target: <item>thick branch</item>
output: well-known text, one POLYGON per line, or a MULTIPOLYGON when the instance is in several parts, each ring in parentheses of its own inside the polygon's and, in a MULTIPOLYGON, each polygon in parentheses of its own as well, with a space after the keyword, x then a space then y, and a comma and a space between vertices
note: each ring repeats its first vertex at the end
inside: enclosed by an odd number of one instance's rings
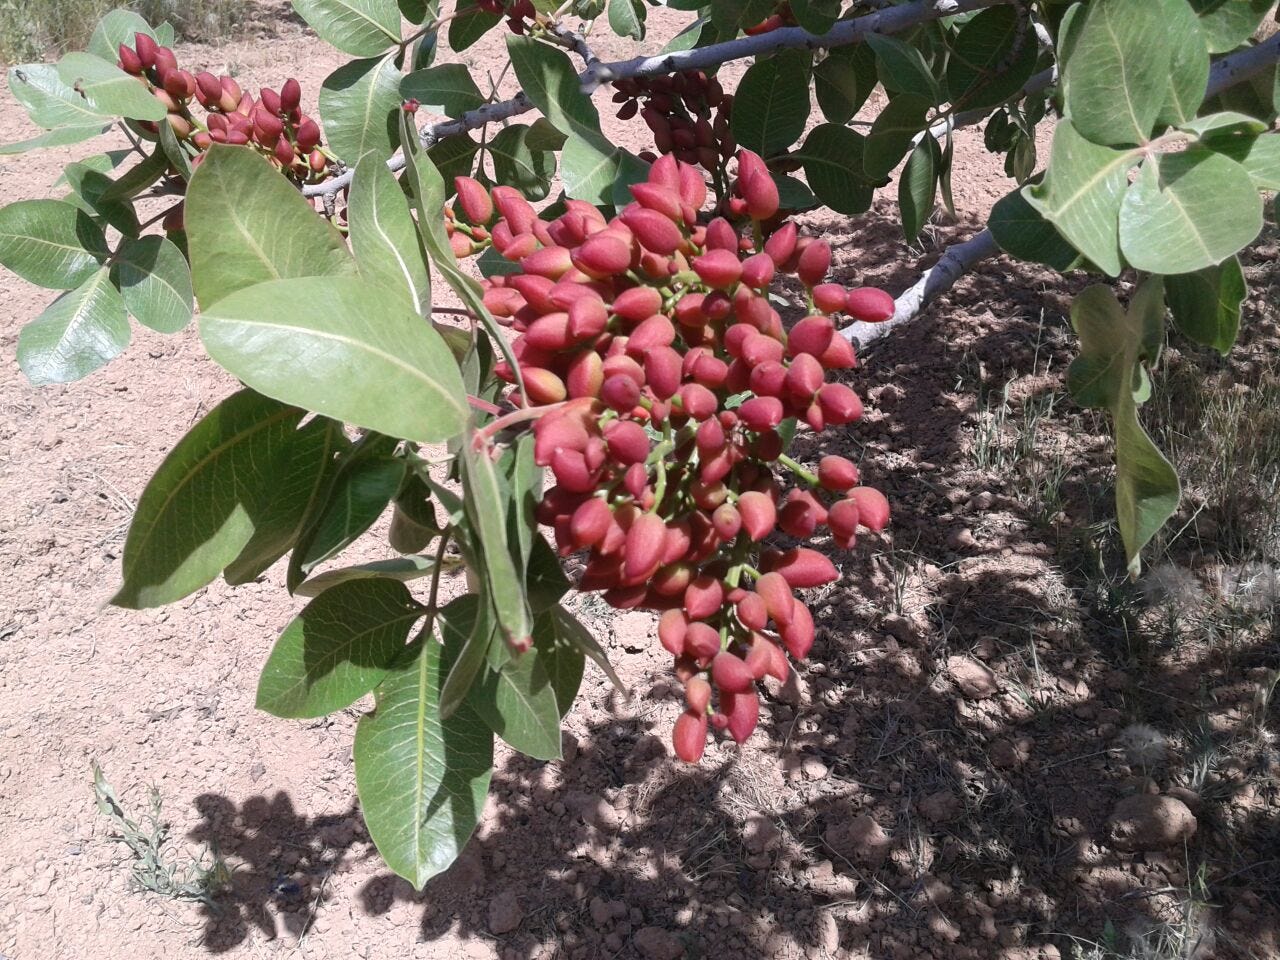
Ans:
MULTIPOLYGON (((420 140, 427 149, 447 136, 478 128, 488 123, 502 120, 519 115, 534 109, 534 105, 521 91, 510 99, 489 104, 466 113, 461 118, 429 124, 420 130, 420 140)), ((332 197, 350 185, 355 170, 349 169, 343 174, 321 183, 306 185, 302 188, 303 195, 308 197, 325 196, 332 197)), ((401 154, 389 159, 387 166, 393 173, 403 169, 405 162, 401 154)))
POLYGON ((583 32, 571 29, 560 24, 552 24, 547 29, 560 45, 564 46, 577 54, 588 67, 600 62, 598 57, 589 45, 583 32))
MULTIPOLYGON (((895 312, 891 319, 879 324, 855 323, 841 330, 845 337, 863 346, 886 334, 896 326, 915 317, 935 298, 949 289, 976 264, 999 254, 1000 250, 989 230, 984 230, 967 241, 948 248, 940 260, 895 301, 895 312)), ((1280 61, 1280 33, 1259 44, 1213 61, 1204 97, 1208 99, 1280 61)), ((933 125, 927 133, 937 137, 945 136, 948 130, 982 121, 990 112, 977 110, 961 113, 933 125)), ((1033 76, 1023 88, 1023 95, 1042 90, 1056 81, 1056 66, 1033 76)))
POLYGON ((816 35, 798 27, 790 27, 683 51, 607 63, 598 63, 581 74, 582 89, 588 94, 603 83, 619 79, 713 68, 728 62, 788 48, 829 48, 861 42, 868 34, 894 34, 919 24, 984 8, 1008 3, 1014 0, 916 0, 911 3, 888 8, 872 14, 840 22, 825 34, 816 35))
POLYGON ((1256 46, 1244 49, 1220 58, 1213 62, 1206 92, 1206 99, 1215 96, 1227 88, 1260 72, 1270 66, 1280 61, 1280 32, 1256 46))
MULTIPOLYGON (((987 7, 1009 3, 1015 0, 916 0, 910 3, 839 23, 825 35, 816 35, 795 27, 655 57, 640 57, 625 61, 606 63, 597 60, 581 35, 563 28, 553 28, 559 43, 576 50, 588 63, 579 77, 583 90, 589 93, 603 83, 620 78, 659 75, 718 66, 727 62, 790 47, 827 48, 860 42, 869 34, 892 34, 922 23, 987 7)), ((423 144, 428 146, 449 135, 480 127, 487 123, 521 114, 534 108, 521 91, 509 100, 486 105, 457 119, 429 125, 422 130, 423 144)), ((350 184, 353 173, 349 171, 326 182, 303 187, 304 196, 335 195, 350 184)), ((388 164, 393 173, 403 168, 404 159, 395 156, 388 164)))
POLYGON ((949 247, 935 265, 928 270, 906 291, 896 299, 894 317, 881 323, 856 322, 840 331, 846 338, 862 346, 889 333, 893 328, 916 317, 928 303, 951 288, 958 280, 978 263, 999 254, 1000 250, 989 230, 984 229, 969 240, 949 247))

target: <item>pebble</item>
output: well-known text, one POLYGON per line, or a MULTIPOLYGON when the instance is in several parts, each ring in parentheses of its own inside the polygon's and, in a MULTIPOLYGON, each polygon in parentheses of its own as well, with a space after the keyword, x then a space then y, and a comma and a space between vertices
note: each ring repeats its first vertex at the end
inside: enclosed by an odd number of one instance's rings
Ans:
POLYGON ((501 935, 509 933, 518 928, 523 918, 523 913, 516 895, 509 891, 505 891, 490 901, 488 907, 488 926, 491 933, 495 935, 501 935))

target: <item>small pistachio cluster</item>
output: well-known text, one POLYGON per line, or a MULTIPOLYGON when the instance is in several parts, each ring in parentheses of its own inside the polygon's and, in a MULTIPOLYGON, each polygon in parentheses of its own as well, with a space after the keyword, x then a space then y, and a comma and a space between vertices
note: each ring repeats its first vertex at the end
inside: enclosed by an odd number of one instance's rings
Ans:
MULTIPOLYGON (((675 753, 690 763, 700 758, 710 729, 724 730, 739 743, 751 735, 759 716, 758 684, 766 677, 786 680, 790 658, 806 657, 814 639, 814 619, 794 591, 832 582, 839 574, 828 556, 809 547, 766 544, 777 531, 802 542, 825 528, 838 548, 853 547, 858 529, 880 531, 888 523, 889 505, 880 492, 860 484, 858 468, 843 456, 825 456, 812 471, 786 455, 789 436, 799 423, 817 431, 858 421, 863 407, 855 391, 829 375, 856 365, 853 347, 834 329, 833 313, 876 322, 892 315, 893 299, 880 290, 823 282, 831 263, 830 247, 786 222, 758 247, 723 217, 700 222, 709 193, 701 171, 669 154, 653 162, 647 180, 631 187, 634 201, 608 220, 592 205, 569 199, 564 213, 548 222, 514 189, 459 177, 451 230, 460 254, 491 244, 520 271, 488 279, 483 301, 512 331, 524 389, 511 400, 534 408, 535 460, 555 478, 538 506, 539 521, 553 529, 561 555, 586 553, 579 591, 599 591, 614 608, 660 610, 658 637, 685 688, 686 709, 673 730, 675 753), (770 288, 781 274, 795 275, 804 287, 808 313, 788 330, 770 300, 770 288)), ((730 193, 757 231, 778 212, 778 189, 760 157, 742 150, 730 193)), ((500 363, 497 374, 515 383, 515 371, 500 363)))
MULTIPOLYGON (((137 33, 132 46, 122 43, 118 48, 119 67, 146 83, 150 92, 168 109, 167 121, 179 141, 189 141, 202 152, 215 143, 253 146, 296 182, 316 182, 327 177, 330 158, 321 147, 321 131, 317 122, 300 111, 301 87, 294 77, 287 80, 279 91, 264 87, 256 100, 231 77, 204 72, 195 75, 179 67, 172 49, 158 44, 148 34, 137 33), (207 112, 203 122, 190 111, 193 99, 207 112)), ((144 131, 155 135, 159 128, 152 122, 139 124, 144 131)), ((193 157, 193 166, 199 163, 203 154, 193 157)))
MULTIPOLYGON (((620 104, 617 116, 625 121, 638 113, 652 132, 658 155, 672 154, 681 162, 698 165, 717 177, 737 149, 730 125, 733 96, 724 92, 718 80, 699 70, 662 76, 621 79, 615 82, 614 102, 620 104)), ((655 154, 641 157, 648 160, 657 159, 655 154)))

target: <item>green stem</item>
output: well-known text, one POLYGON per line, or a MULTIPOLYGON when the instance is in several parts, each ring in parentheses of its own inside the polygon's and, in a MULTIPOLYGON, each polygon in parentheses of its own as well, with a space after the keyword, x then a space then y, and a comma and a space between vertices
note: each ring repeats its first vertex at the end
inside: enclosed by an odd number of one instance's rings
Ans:
POLYGON ((778 458, 778 462, 789 468, 795 475, 806 482, 811 486, 815 487, 819 485, 819 480, 816 474, 810 471, 786 454, 780 454, 778 458))
POLYGON ((427 620, 424 630, 424 634, 430 637, 436 616, 439 586, 443 565, 444 554, 452 533, 452 526, 447 526, 441 533, 440 543, 437 549, 427 605, 428 609, 427 620))

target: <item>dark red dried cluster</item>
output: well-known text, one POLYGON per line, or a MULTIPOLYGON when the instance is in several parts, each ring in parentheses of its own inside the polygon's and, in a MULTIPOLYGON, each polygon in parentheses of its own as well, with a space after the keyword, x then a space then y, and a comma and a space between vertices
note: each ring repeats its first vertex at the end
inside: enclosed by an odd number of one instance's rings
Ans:
MULTIPOLYGON (((518 334, 513 343, 526 391, 512 402, 543 408, 535 423, 535 458, 555 479, 539 505, 539 521, 553 528, 561 554, 588 553, 578 590, 599 592, 615 608, 662 611, 658 634, 685 686, 687 709, 675 726, 675 752, 689 762, 700 758, 710 725, 743 742, 758 722, 758 682, 788 676, 787 655, 802 659, 814 641, 814 620, 793 591, 829 583, 839 575, 825 554, 804 546, 777 548, 762 543, 776 530, 803 541, 825 527, 838 547, 852 547, 858 528, 880 531, 888 523, 888 503, 877 490, 859 485, 859 469, 843 457, 827 456, 811 471, 785 455, 788 433, 800 422, 815 430, 856 422, 863 406, 854 391, 828 374, 855 366, 854 348, 836 332, 831 315, 840 312, 865 320, 887 319, 893 300, 881 291, 822 282, 832 261, 830 247, 785 223, 758 250, 724 218, 699 222, 709 192, 700 171, 668 154, 654 162, 647 180, 632 187, 634 201, 608 221, 593 205, 569 199, 565 213, 547 223, 516 190, 459 177, 454 249, 472 253, 479 239, 521 267, 518 273, 490 278, 484 297, 488 310, 518 334), (797 276, 806 289, 809 314, 787 330, 767 293, 781 272, 797 276)), ((741 152, 732 195, 757 226, 777 214, 778 190, 759 156, 741 152)), ((514 382, 514 371, 500 363, 498 375, 514 382)))
MULTIPOLYGON (((621 119, 629 119, 638 113, 652 132, 658 155, 672 154, 681 162, 698 165, 718 176, 737 148, 730 126, 733 96, 724 92, 718 80, 699 71, 659 76, 617 80, 613 101, 621 105, 616 115, 621 119)), ((652 161, 657 155, 642 153, 642 158, 652 161)))
MULTIPOLYGON (((215 143, 252 146, 297 182, 313 182, 326 177, 330 160, 321 147, 321 131, 317 122, 300 111, 301 87, 296 79, 288 79, 279 91, 263 87, 257 100, 243 91, 233 77, 203 72, 196 75, 178 67, 173 50, 138 32, 133 46, 119 45, 119 67, 146 83, 152 94, 168 108, 168 122, 178 140, 188 140, 202 152, 215 143), (208 112, 203 122, 190 112, 193 98, 208 112)), ((142 130, 154 134, 158 131, 155 123, 141 123, 142 130)), ((193 157, 193 166, 199 163, 203 154, 193 157)))
POLYGON ((479 9, 497 16, 506 18, 508 28, 514 33, 523 35, 528 29, 536 14, 536 10, 531 0, 516 0, 510 3, 505 3, 501 0, 477 0, 476 5, 479 9))

